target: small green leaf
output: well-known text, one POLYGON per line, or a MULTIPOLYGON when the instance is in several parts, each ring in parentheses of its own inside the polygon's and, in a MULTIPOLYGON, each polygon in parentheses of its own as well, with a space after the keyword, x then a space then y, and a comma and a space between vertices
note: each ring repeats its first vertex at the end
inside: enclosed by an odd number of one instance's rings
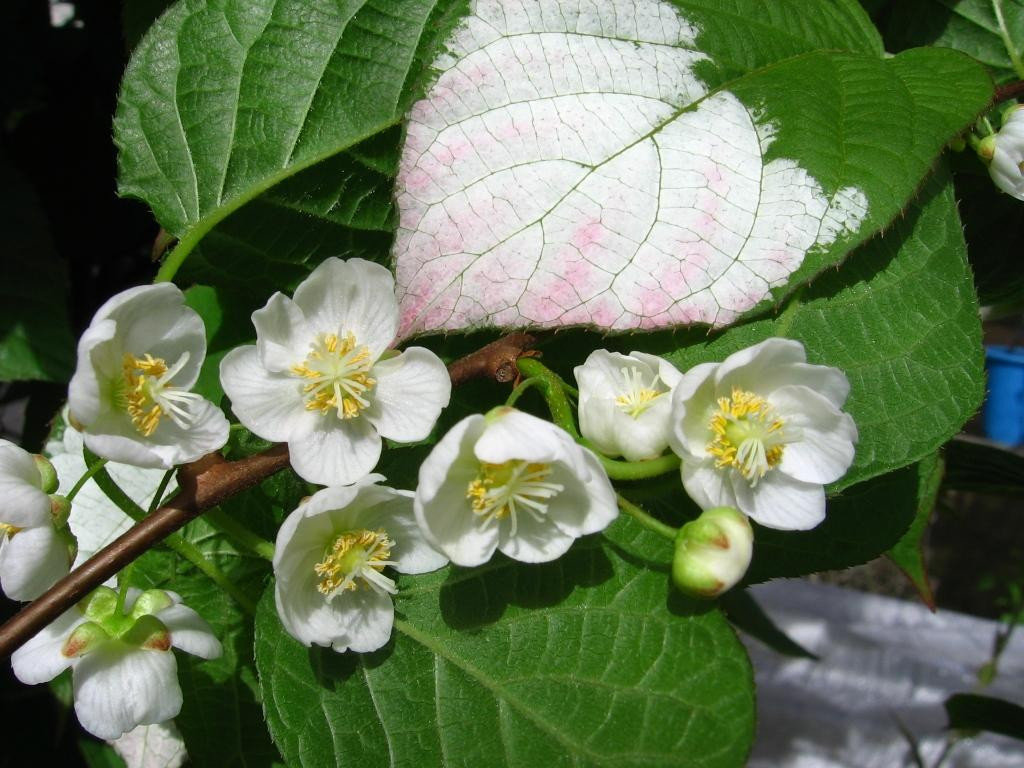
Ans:
POLYGON ((944 455, 946 471, 942 487, 951 490, 1017 496, 1024 494, 1024 458, 1010 450, 965 439, 956 439, 947 444, 944 455))
POLYGON ((1000 734, 1024 741, 1024 707, 1005 700, 986 696, 970 694, 954 694, 944 704, 949 720, 948 728, 972 731, 982 730, 1000 734))
POLYGON ((599 536, 579 541, 566 556, 548 565, 523 565, 499 557, 481 569, 451 569, 415 578, 401 577, 392 643, 372 655, 340 654, 321 648, 307 649, 284 633, 276 614, 272 590, 267 591, 257 616, 256 657, 270 730, 290 766, 487 765, 740 766, 746 758, 753 732, 753 691, 749 661, 729 626, 715 609, 670 596, 666 575, 634 567, 599 536))

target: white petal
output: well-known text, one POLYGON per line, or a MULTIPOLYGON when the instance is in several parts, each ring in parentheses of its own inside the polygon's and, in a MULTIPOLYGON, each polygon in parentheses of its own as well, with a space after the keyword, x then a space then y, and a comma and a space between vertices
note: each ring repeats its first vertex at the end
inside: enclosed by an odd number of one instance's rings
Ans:
POLYGON ((103 398, 97 364, 103 369, 102 375, 108 389, 110 380, 121 375, 120 369, 122 352, 113 341, 118 327, 113 320, 94 321, 79 339, 77 350, 77 367, 69 383, 68 400, 70 415, 83 424, 90 425, 103 413, 110 410, 109 398, 103 398), (98 359, 94 361, 94 350, 98 359))
POLYGON ((222 653, 222 647, 209 626, 195 611, 179 602, 158 612, 155 616, 170 630, 172 646, 204 659, 218 658, 222 653))
POLYGON ((396 357, 376 362, 370 374, 377 382, 370 396, 371 406, 363 415, 372 422, 383 437, 402 442, 413 442, 425 439, 433 428, 442 409, 450 403, 451 381, 445 365, 435 354, 423 348, 411 347, 396 357))
POLYGON ((512 408, 506 408, 488 415, 484 431, 474 446, 474 454, 480 461, 497 464, 512 460, 520 460, 545 463, 565 458, 565 432, 551 423, 512 408))
POLYGON ((457 565, 470 566, 478 565, 490 559, 498 543, 498 524, 483 524, 482 519, 474 514, 466 497, 467 488, 479 471, 479 463, 473 453, 473 448, 485 426, 484 416, 472 415, 458 422, 436 445, 421 465, 414 504, 416 520, 428 541, 457 565))
POLYGON ((373 470, 380 456, 382 446, 381 439, 373 425, 361 416, 347 420, 323 419, 319 428, 307 436, 295 441, 288 441, 292 468, 305 480, 322 485, 341 485, 355 482, 373 470))
POLYGON ((697 460, 684 460, 681 467, 681 475, 684 488, 692 500, 703 510, 719 506, 739 506, 729 478, 729 470, 715 468, 713 459, 697 460))
POLYGON ((374 507, 375 519, 367 528, 383 527, 395 543, 391 551, 391 560, 395 563, 394 568, 401 573, 416 574, 431 572, 448 564, 448 558, 432 547, 426 539, 414 515, 412 494, 396 493, 395 497, 374 507))
POLYGON ((635 418, 619 410, 615 422, 617 439, 621 453, 627 461, 639 461, 659 457, 668 446, 672 422, 671 395, 666 393, 657 398, 649 408, 635 418))
POLYGON ((782 387, 793 385, 801 385, 817 392, 830 401, 837 409, 842 407, 849 395, 850 387, 848 379, 843 371, 834 367, 799 363, 788 365, 783 365, 761 372, 758 376, 756 391, 774 402, 773 392, 782 387))
POLYGON ((510 536, 510 518, 504 518, 501 522, 501 537, 497 548, 507 556, 522 562, 535 563, 548 562, 561 556, 570 548, 576 537, 562 530, 550 518, 536 519, 527 513, 518 513, 516 536, 510 536))
POLYGON ((681 379, 683 375, 674 364, 661 357, 637 351, 632 351, 630 356, 635 358, 651 367, 653 371, 657 371, 660 379, 669 389, 674 388, 681 379))
POLYGON ((229 425, 222 412, 206 399, 200 399, 189 406, 192 424, 184 430, 168 418, 163 418, 154 433, 147 437, 138 432, 125 414, 106 417, 92 425, 84 436, 85 445, 96 454, 107 459, 140 467, 169 469, 177 465, 190 462, 223 447, 228 437, 229 425))
POLYGON ((50 524, 50 498, 41 489, 41 479, 39 471, 30 453, 5 440, 0 440, 0 516, 0 522, 22 528, 50 524))
POLYGON ((68 547, 49 524, 20 531, 0 548, 0 585, 7 596, 13 600, 26 601, 34 600, 69 572, 70 561, 68 547))
POLYGON ((718 364, 709 363, 696 366, 686 373, 674 389, 671 398, 671 431, 669 435, 669 444, 673 451, 685 461, 690 459, 699 460, 706 456, 706 445, 711 440, 710 420, 716 408, 716 396, 714 377, 718 364))
POLYGON ((386 645, 391 635, 393 625, 394 611, 391 597, 368 588, 360 588, 348 594, 345 608, 349 614, 345 636, 334 639, 332 646, 338 652, 349 650, 362 653, 374 651, 386 645))
POLYGON ((302 362, 308 354, 310 345, 315 337, 315 333, 307 324, 301 309, 290 299, 280 293, 275 293, 268 301, 265 306, 252 314, 252 321, 256 330, 259 364, 269 372, 287 372, 291 366, 302 362))
POLYGON ((786 445, 778 470, 800 481, 821 484, 833 482, 844 475, 852 463, 858 436, 856 426, 851 416, 838 410, 829 399, 802 386, 783 387, 772 394, 772 402, 784 416, 787 428, 793 427, 801 436, 800 440, 786 445))
POLYGON ((61 650, 68 636, 77 626, 86 620, 76 606, 67 611, 12 653, 11 660, 12 668, 16 677, 25 684, 37 684, 51 680, 72 664, 72 660, 62 655, 61 650))
POLYGON ((580 447, 581 461, 589 470, 584 476, 574 475, 563 465, 555 465, 556 473, 551 480, 565 485, 565 490, 553 499, 548 511, 551 518, 562 530, 576 537, 604 530, 619 514, 616 494, 601 463, 591 451, 580 447))
POLYGON ((130 648, 118 642, 110 642, 102 645, 79 659, 73 671, 75 710, 82 727, 99 738, 108 739, 117 738, 139 725, 162 722, 173 718, 180 712, 182 700, 173 653, 169 651, 150 651, 130 648))
POLYGON ((818 525, 825 517, 825 496, 823 487, 819 484, 801 482, 777 471, 771 471, 753 488, 737 473, 733 479, 733 489, 737 499, 737 508, 763 526, 784 530, 808 530, 818 525))
POLYGON ((186 746, 178 729, 173 721, 137 727, 111 743, 117 754, 124 760, 127 768, 181 768, 187 759, 186 746))
POLYGON ((719 394, 728 396, 733 386, 738 386, 743 390, 762 391, 758 386, 760 378, 779 366, 787 366, 806 362, 806 354, 803 346, 800 342, 790 339, 772 337, 752 346, 740 350, 728 356, 719 366, 715 373, 716 388, 719 394))
POLYGON ((257 347, 249 345, 232 349, 220 362, 220 378, 223 389, 230 399, 232 410, 243 425, 262 438, 275 442, 283 442, 304 437, 316 429, 322 422, 323 414, 306 409, 301 380, 288 373, 270 373, 261 363, 257 347))
POLYGON ((355 334, 357 344, 369 347, 373 359, 377 359, 394 341, 398 323, 398 308, 393 277, 388 269, 378 264, 356 258, 345 261, 335 258, 327 258, 296 288, 294 302, 301 308, 310 327, 317 333, 355 334))

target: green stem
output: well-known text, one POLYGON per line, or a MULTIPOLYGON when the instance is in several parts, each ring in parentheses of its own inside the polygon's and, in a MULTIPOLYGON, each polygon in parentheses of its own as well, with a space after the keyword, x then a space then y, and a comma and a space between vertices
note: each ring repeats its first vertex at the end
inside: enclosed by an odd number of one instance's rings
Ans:
POLYGON ((66 495, 66 498, 70 503, 88 481, 98 472, 103 469, 107 461, 104 459, 97 459, 96 463, 88 467, 85 472, 66 495))
POLYGON ((130 562, 118 575, 118 590, 117 599, 115 607, 115 615, 120 616, 124 614, 124 607, 126 600, 129 587, 129 577, 132 566, 130 562))
POLYGON ((253 533, 229 515, 218 508, 206 512, 203 517, 211 526, 240 546, 255 555, 269 561, 274 559, 275 547, 273 543, 253 533))
MULTIPOLYGON (((179 533, 175 532, 164 538, 164 545, 191 563, 227 593, 248 613, 255 615, 255 602, 244 593, 211 561, 196 547, 179 533)), ((117 484, 102 465, 96 466, 101 460, 86 449, 85 454, 86 465, 91 468, 95 467, 94 478, 97 484, 109 499, 123 512, 137 522, 146 517, 146 512, 130 497, 117 484)))
POLYGON ((518 369, 526 376, 537 381, 533 386, 538 387, 543 395, 554 422, 572 436, 576 442, 593 451, 602 464, 609 477, 614 480, 630 481, 654 477, 678 470, 681 461, 672 453, 653 459, 633 462, 611 459, 602 455, 590 441, 580 435, 573 414, 573 410, 566 396, 567 385, 561 378, 535 358, 524 358, 517 360, 518 369))
POLYGON ((653 517, 640 507, 627 500, 622 495, 617 495, 618 504, 621 511, 637 520, 642 526, 674 542, 679 530, 665 524, 653 517))
POLYGON ((540 379, 532 377, 523 380, 513 389, 506 401, 506 406, 513 406, 518 399, 531 387, 536 386, 541 386, 542 382, 540 379))
POLYGON ((1003 13, 1003 4, 1002 0, 992 0, 992 4, 998 25, 999 29, 999 33, 1012 65, 1015 71, 1019 77, 1024 78, 1024 64, 1021 59, 1020 53, 1014 44, 1010 35, 1003 13))
POLYGON ((147 514, 151 514, 162 505, 164 493, 174 473, 173 469, 166 471, 160 481, 151 501, 147 514))

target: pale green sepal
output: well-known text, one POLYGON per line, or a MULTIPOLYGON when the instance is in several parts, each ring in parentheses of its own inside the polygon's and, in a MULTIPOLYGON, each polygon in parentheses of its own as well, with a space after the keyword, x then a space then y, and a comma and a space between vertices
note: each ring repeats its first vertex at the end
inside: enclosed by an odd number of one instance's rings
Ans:
POLYGON ((142 593, 136 601, 131 611, 131 617, 136 619, 149 614, 156 614, 174 604, 173 600, 165 591, 157 589, 150 589, 142 593))
POLYGON ((41 482, 41 489, 48 494, 52 494, 57 491, 59 484, 58 476, 51 462, 46 458, 35 453, 32 457, 40 474, 41 482))
POLYGON ((61 654, 67 658, 75 658, 83 656, 102 644, 110 640, 110 635, 104 628, 97 623, 91 621, 79 625, 68 637, 61 649, 61 654))

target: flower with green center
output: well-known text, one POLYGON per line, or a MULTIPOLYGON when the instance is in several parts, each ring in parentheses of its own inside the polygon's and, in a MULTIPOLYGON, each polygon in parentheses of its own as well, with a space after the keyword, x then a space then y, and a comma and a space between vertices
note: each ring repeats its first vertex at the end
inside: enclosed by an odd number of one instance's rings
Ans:
POLYGON ((824 485, 839 479, 847 471, 854 457, 857 430, 853 419, 841 409, 850 391, 846 375, 837 368, 807 364, 803 345, 793 340, 772 338, 733 354, 720 363, 701 364, 685 373, 672 395, 672 427, 670 445, 682 460, 682 481, 688 493, 701 508, 735 507, 760 524, 773 528, 801 530, 814 528, 825 516, 824 485))
POLYGON ((205 328, 199 314, 185 305, 182 292, 170 283, 131 288, 111 298, 99 309, 78 343, 78 365, 69 386, 68 404, 72 421, 83 430, 86 447, 98 455, 116 462, 142 467, 168 469, 194 460, 223 446, 228 437, 228 424, 223 414, 210 402, 190 391, 196 381, 206 353, 205 328))
POLYGON ((390 568, 403 573, 423 573, 442 567, 448 560, 428 545, 413 518, 411 493, 377 485, 383 477, 372 474, 354 485, 321 489, 292 512, 279 529, 274 556, 276 606, 285 630, 305 645, 329 646, 338 651, 369 652, 385 645, 390 637, 393 621, 392 597, 398 590, 395 582, 385 571, 390 568))
POLYGON ((496 549, 513 558, 527 562, 549 562, 566 552, 576 538, 605 529, 618 514, 615 494, 600 462, 592 452, 578 445, 567 432, 550 423, 508 407, 498 407, 486 415, 472 415, 459 422, 441 439, 421 466, 415 500, 415 516, 427 539, 459 566, 475 566, 488 561, 496 549))
POLYGON ((426 349, 412 346, 399 354, 390 350, 398 325, 398 308, 392 275, 385 267, 360 259, 326 259, 297 287, 292 300, 278 292, 253 317, 258 344, 236 348, 225 357, 220 366, 221 382, 241 423, 266 440, 288 443, 292 467, 306 480, 327 486, 353 483, 373 470, 380 456, 383 438, 410 443, 426 438, 450 396, 450 380, 441 359, 426 349))
POLYGON ((670 427, 671 391, 682 376, 676 368, 662 358, 634 351, 629 356, 597 349, 574 371, 579 390, 579 417, 581 434, 608 456, 622 456, 630 462, 658 457, 668 446, 670 427))
POLYGON ((0 509, 0 588, 10 599, 26 601, 35 599, 66 574, 73 556, 73 541, 66 529, 67 515, 67 501, 62 497, 50 496, 51 492, 57 490, 57 479, 52 467, 45 459, 33 455, 6 440, 0 440, 0 509))
POLYGON ((139 725, 163 722, 177 716, 183 702, 172 647, 208 660, 220 656, 222 648, 206 623, 173 591, 128 589, 122 606, 115 591, 101 586, 13 653, 11 661, 15 675, 27 685, 49 681, 68 668, 72 669, 75 711, 83 728, 102 739, 115 739, 139 725))

